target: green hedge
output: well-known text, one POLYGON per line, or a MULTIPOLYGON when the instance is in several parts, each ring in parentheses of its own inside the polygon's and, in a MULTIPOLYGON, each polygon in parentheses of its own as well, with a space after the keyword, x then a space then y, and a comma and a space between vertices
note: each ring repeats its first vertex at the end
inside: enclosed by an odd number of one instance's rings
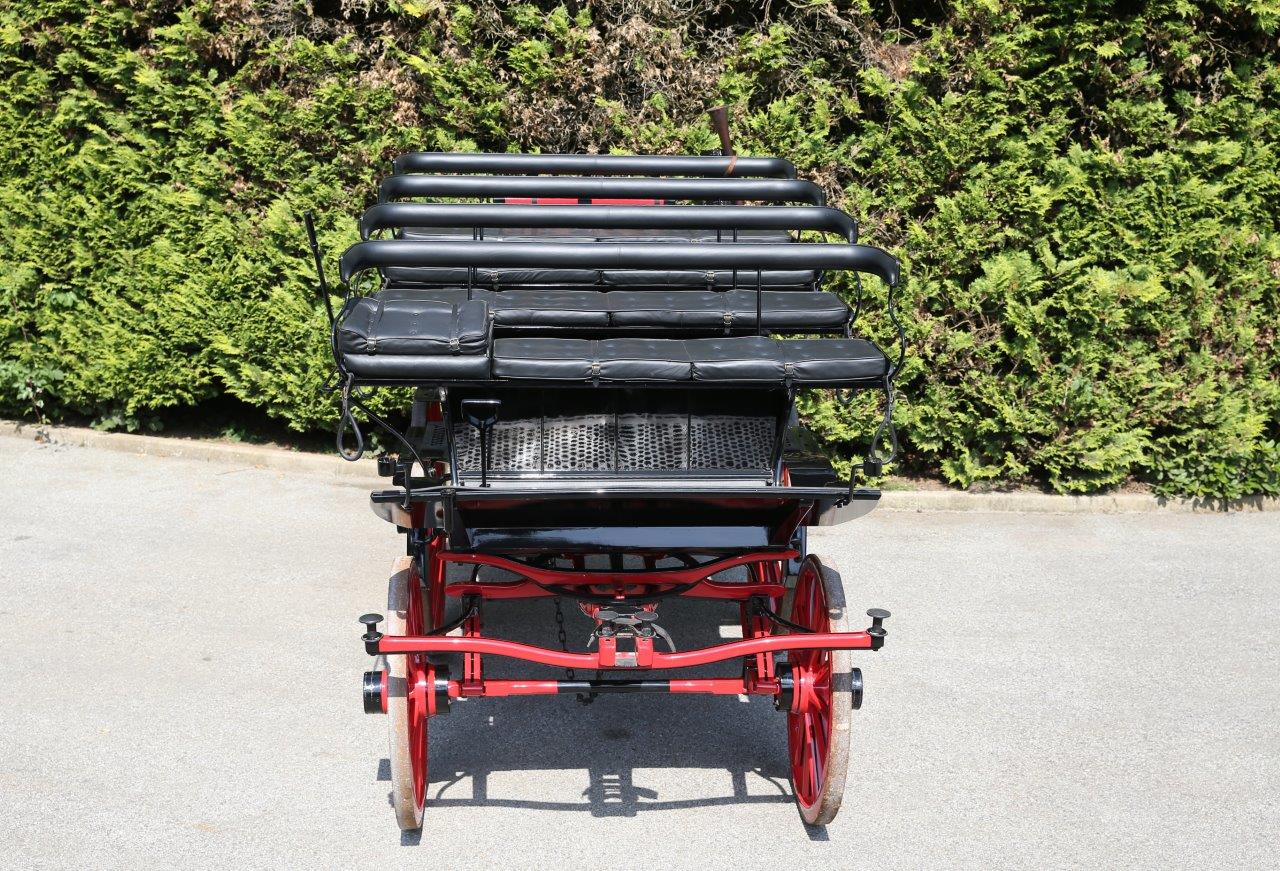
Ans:
MULTIPOLYGON (((330 253, 354 240, 354 223, 395 153, 415 149, 695 152, 715 146, 701 114, 705 105, 728 102, 742 151, 786 155, 864 222, 864 237, 901 255, 908 280, 902 297, 913 350, 901 381, 902 470, 940 474, 953 483, 1036 482, 1067 493, 1098 490, 1140 479, 1162 492, 1225 496, 1280 492, 1280 234, 1280 2, 1038 3, 722 3, 688 15, 675 0, 516 5, 410 0, 396 2, 0 0, 0 406, 9 414, 88 415, 108 425, 142 427, 171 410, 229 393, 304 431, 333 424, 324 324, 302 245, 299 214, 315 208, 330 253)), ((811 396, 804 411, 841 458, 859 453, 877 417, 869 405, 811 396)), ((888 340, 880 288, 865 329, 888 340)))

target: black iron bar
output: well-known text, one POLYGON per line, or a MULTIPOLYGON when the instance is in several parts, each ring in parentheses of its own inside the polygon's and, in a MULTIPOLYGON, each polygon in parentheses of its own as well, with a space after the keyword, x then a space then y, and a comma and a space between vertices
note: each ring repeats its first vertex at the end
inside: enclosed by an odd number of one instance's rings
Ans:
POLYGON ((557 681, 557 692, 561 694, 586 693, 658 693, 670 692, 670 680, 640 680, 602 679, 600 680, 570 680, 557 681))

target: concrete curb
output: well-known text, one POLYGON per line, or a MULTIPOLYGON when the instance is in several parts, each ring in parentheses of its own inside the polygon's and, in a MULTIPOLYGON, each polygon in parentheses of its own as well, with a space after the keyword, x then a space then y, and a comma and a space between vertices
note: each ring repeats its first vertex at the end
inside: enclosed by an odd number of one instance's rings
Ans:
POLYGON ((156 457, 182 458, 250 468, 324 476, 363 486, 376 487, 386 480, 377 476, 374 461, 368 456, 354 463, 344 461, 336 456, 293 451, 275 447, 193 439, 174 438, 121 433, 101 432, 87 428, 39 425, 10 421, 0 421, 0 437, 14 437, 30 441, 42 440, 55 445, 82 447, 156 457))
MULTIPOLYGON (((79 427, 47 426, 0 420, 0 436, 34 441, 41 437, 52 444, 90 448, 149 456, 191 459, 243 467, 315 475, 370 488, 386 486, 386 480, 377 476, 373 460, 367 457, 351 464, 335 456, 297 452, 274 447, 118 433, 107 433, 79 427)), ((1194 499, 1165 499, 1141 493, 1070 496, 1029 492, 984 493, 944 490, 884 490, 881 505, 890 510, 914 511, 1096 514, 1170 512, 1224 513, 1234 511, 1261 511, 1280 512, 1280 498, 1257 496, 1234 500, 1194 499)))
POLYGON ((1258 496, 1235 500, 1194 499, 1168 499, 1140 493, 1126 493, 1083 496, 1071 496, 1030 492, 984 493, 938 490, 899 491, 889 490, 883 492, 881 503, 892 510, 1024 513, 1115 514, 1124 513, 1179 513, 1280 512, 1280 499, 1258 496))

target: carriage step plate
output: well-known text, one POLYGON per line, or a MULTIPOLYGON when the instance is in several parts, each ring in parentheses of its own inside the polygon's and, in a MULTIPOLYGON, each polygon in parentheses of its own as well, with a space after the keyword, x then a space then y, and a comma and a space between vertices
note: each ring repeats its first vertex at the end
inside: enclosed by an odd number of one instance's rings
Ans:
MULTIPOLYGON (((605 414, 499 421, 493 429, 489 472, 505 473, 584 472, 617 472, 710 469, 749 471, 769 470, 776 436, 776 422, 772 417, 739 415, 690 416, 681 414, 605 414)), ((460 476, 479 476, 479 439, 473 427, 457 425, 454 432, 460 476)))

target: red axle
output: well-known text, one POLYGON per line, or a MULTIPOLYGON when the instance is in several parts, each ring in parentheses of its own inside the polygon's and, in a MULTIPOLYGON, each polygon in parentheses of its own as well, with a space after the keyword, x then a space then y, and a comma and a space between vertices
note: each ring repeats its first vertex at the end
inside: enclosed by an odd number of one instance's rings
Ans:
MULTIPOLYGON (((591 669, 616 668, 617 654, 612 658, 606 653, 570 653, 512 641, 477 637, 412 636, 383 636, 378 643, 378 652, 384 654, 425 653, 464 653, 502 656, 556 667, 591 669)), ((795 650, 872 649, 872 637, 865 631, 845 633, 813 633, 743 639, 709 647, 675 653, 645 652, 634 667, 659 669, 699 666, 762 653, 795 650)))
MULTIPOLYGON (((634 682, 629 686, 623 686, 626 682, 611 686, 606 682, 572 681, 538 679, 518 680, 485 679, 480 697, 501 697, 523 695, 549 695, 588 692, 641 692, 698 693, 717 695, 740 695, 752 693, 767 695, 777 694, 777 684, 750 689, 741 678, 705 678, 701 679, 677 679, 657 681, 634 682)), ((465 695, 460 681, 449 681, 449 696, 455 698, 465 695)))

